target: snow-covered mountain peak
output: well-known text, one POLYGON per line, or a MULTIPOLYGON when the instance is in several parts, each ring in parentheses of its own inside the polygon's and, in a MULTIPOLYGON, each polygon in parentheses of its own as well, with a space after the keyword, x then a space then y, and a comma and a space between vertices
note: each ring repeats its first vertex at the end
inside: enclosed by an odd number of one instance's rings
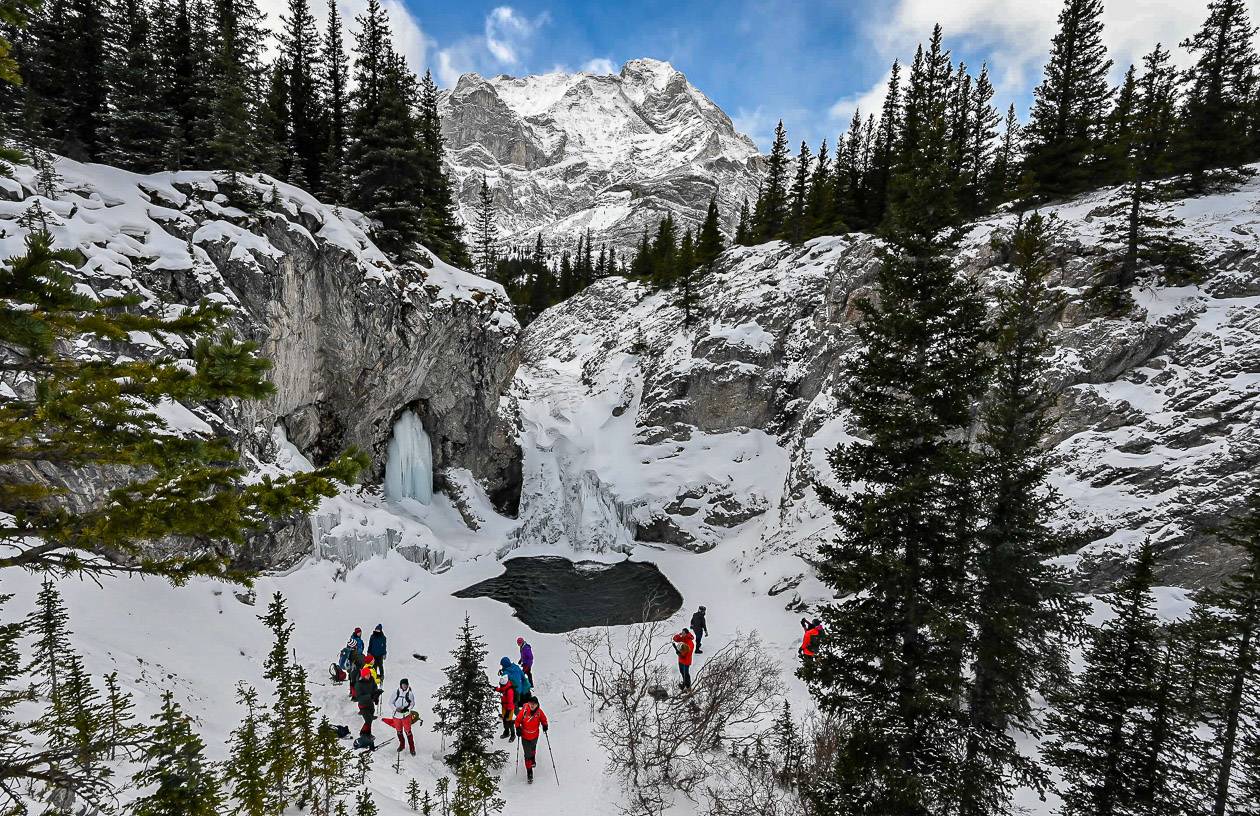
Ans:
POLYGON ((645 227, 652 228, 668 211, 687 223, 699 223, 711 196, 716 195, 730 228, 743 198, 754 197, 762 163, 755 142, 736 130, 729 116, 668 62, 645 58, 628 61, 617 74, 556 72, 522 77, 465 75, 442 98, 443 131, 450 149, 449 169, 455 179, 463 218, 470 224, 483 173, 495 189, 500 237, 507 243, 528 243, 541 231, 548 242, 567 244, 589 229, 597 240, 633 247, 645 227))

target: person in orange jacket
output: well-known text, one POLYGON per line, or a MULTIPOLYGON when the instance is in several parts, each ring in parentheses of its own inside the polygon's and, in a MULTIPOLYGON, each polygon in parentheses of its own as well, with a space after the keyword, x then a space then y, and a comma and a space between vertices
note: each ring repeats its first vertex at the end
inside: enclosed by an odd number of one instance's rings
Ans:
POLYGON ((678 657, 678 662, 681 678, 680 689, 689 693, 692 687, 690 673, 695 647, 695 640, 690 630, 684 627, 681 632, 673 637, 674 647, 678 657))
POLYGON ((822 634, 822 625, 820 619, 809 620, 802 617, 801 622, 804 632, 803 639, 799 650, 802 655, 807 658, 811 658, 815 656, 819 640, 822 634))
POLYGON ((516 715, 516 733, 521 739, 527 773, 527 780, 531 785, 533 781, 533 769, 536 764, 537 743, 539 738, 539 731, 547 732, 549 725, 547 717, 541 708, 537 699, 530 697, 516 715))
POLYGON ((513 725, 515 717, 515 689, 509 677, 504 677, 496 688, 500 696, 501 704, 501 715, 503 726, 503 731, 499 738, 504 738, 514 742, 516 734, 513 725))

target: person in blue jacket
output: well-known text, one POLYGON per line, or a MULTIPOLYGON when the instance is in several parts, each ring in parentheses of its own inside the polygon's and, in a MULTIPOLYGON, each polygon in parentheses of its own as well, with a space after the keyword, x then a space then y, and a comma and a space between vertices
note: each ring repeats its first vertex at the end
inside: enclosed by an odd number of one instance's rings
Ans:
POLYGON ((377 669, 380 679, 384 680, 385 674, 384 665, 387 649, 387 639, 383 632, 383 624, 378 624, 375 628, 369 639, 367 649, 367 653, 373 657, 373 661, 377 669))
POLYGON ((504 656, 500 662, 501 668, 499 674, 506 677, 512 683, 515 693, 517 707, 522 706, 524 701, 529 699, 532 687, 520 666, 512 662, 510 658, 504 656))

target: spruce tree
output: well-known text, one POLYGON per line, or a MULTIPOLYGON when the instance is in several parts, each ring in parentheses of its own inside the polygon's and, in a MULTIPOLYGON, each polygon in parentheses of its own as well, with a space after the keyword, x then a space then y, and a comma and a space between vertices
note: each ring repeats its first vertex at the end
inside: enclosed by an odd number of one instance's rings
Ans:
POLYGON ((488 816, 503 810, 505 803, 499 796, 499 783, 497 775, 491 773, 483 761, 471 756, 463 759, 458 768, 455 778, 455 786, 450 805, 451 816, 488 816))
POLYGON ((435 730, 444 735, 451 750, 444 758, 448 766, 457 770, 469 760, 491 769, 499 767, 506 759, 506 753, 492 749, 498 704, 497 694, 486 678, 483 667, 488 656, 485 644, 466 614, 455 649, 450 652, 455 661, 443 670, 447 681, 437 692, 435 730))
POLYGON ((986 64, 982 68, 970 97, 970 108, 966 122, 967 131, 964 146, 965 156, 961 167, 964 175, 960 189, 960 209, 965 217, 972 217, 982 212, 990 202, 986 198, 986 184, 991 171, 994 144, 997 137, 997 127, 1001 120, 992 103, 994 92, 986 64))
POLYGON ((1050 58, 1045 68, 1043 81, 1035 91, 1033 108, 1025 133, 1028 143, 1027 168, 1034 182, 1034 193, 1042 197, 1060 197, 1082 190, 1091 180, 1099 154, 1099 140, 1111 91, 1107 76, 1112 64, 1102 40, 1102 0, 1065 0, 1058 19, 1059 29, 1052 42, 1050 58))
POLYGON ((172 692, 167 691, 163 694, 161 710, 154 716, 151 739, 144 753, 145 766, 133 776, 136 786, 150 791, 131 805, 131 813, 135 816, 220 816, 223 799, 220 782, 215 767, 204 757, 204 744, 194 732, 191 722, 174 700, 172 692))
POLYGON ((282 811, 270 793, 262 721, 257 692, 243 683, 237 686, 237 701, 245 710, 244 717, 229 739, 229 757, 223 768, 223 775, 228 795, 235 805, 235 812, 243 816, 274 816, 282 811))
POLYGON ((986 183, 986 197, 989 204, 998 204, 1008 202, 1015 193, 1019 175, 1019 147, 1021 139, 1021 131, 1013 103, 1008 108, 999 146, 994 156, 991 170, 986 183))
POLYGON ((497 214, 493 196, 484 173, 479 190, 477 211, 474 229, 475 263, 476 272, 487 279, 493 277, 497 253, 497 227, 495 222, 497 214))
POLYGON ((317 710, 310 693, 307 672, 303 666, 296 663, 290 667, 290 687, 293 698, 288 708, 288 718, 286 724, 290 734, 290 749, 292 753, 295 798, 299 808, 304 809, 317 796, 318 774, 320 762, 316 716, 317 710))
POLYGON ((882 224, 887 213, 889 189, 891 182, 895 158, 899 153, 904 121, 904 112, 901 82, 902 66, 894 60, 881 112, 877 133, 874 137, 870 156, 869 181, 869 191, 865 197, 865 206, 860 225, 856 218, 848 222, 853 229, 874 227, 882 224))
POLYGON ((798 155, 796 172, 789 196, 786 221, 783 236, 790 244, 797 245, 802 244, 807 236, 806 218, 809 190, 810 167, 812 159, 807 143, 802 141, 798 155))
POLYGON ((831 187, 832 195, 831 209, 833 214, 830 227, 839 232, 863 227, 869 225, 866 199, 870 170, 863 159, 863 146, 866 133, 860 109, 855 111, 845 134, 839 143, 831 187))
POLYGON ((1042 321, 1061 310, 1064 301, 1047 286, 1055 267, 1049 245, 1050 224, 1037 213, 1020 219, 1008 245, 1013 274, 998 295, 993 381, 981 415, 982 482, 986 503, 973 562, 968 571, 973 577, 969 685, 967 692, 967 737, 958 813, 968 816, 1009 812, 1013 790, 1022 784, 1043 791, 1048 781, 1042 768, 1019 749, 1014 735, 1038 736, 1041 726, 1034 695, 1062 680, 1066 671, 1068 647, 1083 615, 1064 574, 1048 560, 1063 548, 1050 520, 1057 500, 1048 485, 1049 462, 1041 444, 1050 428, 1054 394, 1046 387, 1049 344, 1042 321))
POLYGON ((427 791, 423 792, 418 782, 412 777, 408 783, 406 790, 406 800, 408 808, 414 812, 418 812, 420 808, 422 801, 427 795, 427 791))
POLYGON ((1153 611, 1152 587, 1154 558, 1149 543, 1142 546, 1131 573, 1107 600, 1115 616, 1093 632, 1085 649, 1085 669, 1054 696, 1055 708, 1048 721, 1052 736, 1043 753, 1061 772, 1066 783, 1061 792, 1064 816, 1109 816, 1139 812, 1142 780, 1139 759, 1147 713, 1156 707, 1156 678, 1161 656, 1161 627, 1153 611))
MULTIPOLYGON (((82 778, 107 780, 113 773, 105 764, 111 749, 105 741, 104 721, 107 711, 79 656, 72 651, 62 656, 65 670, 58 692, 53 696, 49 712, 34 723, 34 731, 45 736, 48 748, 62 756, 74 775, 82 778)), ((64 810, 70 811, 78 794, 74 786, 51 781, 49 800, 64 810)), ((118 747, 129 749, 135 745, 135 741, 118 747)))
POLYGON ((1195 66, 1187 73, 1188 87, 1184 118, 1182 151, 1194 184, 1201 187, 1210 171, 1231 166, 1255 158, 1245 155, 1245 112, 1248 96, 1253 87, 1257 58, 1254 45, 1256 30, 1251 23, 1244 0, 1212 0, 1208 4, 1208 16, 1200 30, 1181 45, 1195 57, 1195 66))
POLYGON ((1159 45, 1143 59, 1143 76, 1137 84, 1126 154, 1116 157, 1117 173, 1125 180, 1110 203, 1116 216, 1106 224, 1103 235, 1120 245, 1120 249, 1102 265, 1103 278, 1090 294, 1105 299, 1117 308, 1129 305, 1128 289, 1146 268, 1159 268, 1175 278, 1192 279, 1198 277, 1200 266, 1194 248, 1176 239, 1173 231, 1181 222, 1161 212, 1164 201, 1159 177, 1168 173, 1172 167, 1171 139, 1175 123, 1176 91, 1176 70, 1170 65, 1170 54, 1159 45))
POLYGON ((811 238, 826 234, 831 230, 835 217, 832 207, 833 199, 831 165, 827 142, 825 138, 820 144, 808 185, 808 191, 805 212, 806 236, 811 238))
POLYGON ((430 72, 426 71, 420 85, 419 120, 421 148, 420 158, 425 204, 426 228, 425 236, 426 246, 443 260, 457 267, 466 268, 471 266, 471 259, 463 238, 463 227, 457 215, 455 199, 450 180, 445 171, 445 148, 438 108, 439 92, 430 72))
POLYGON ((294 789, 298 755, 294 749, 297 690, 294 686, 293 666, 290 659, 290 647, 293 625, 288 618, 286 601, 281 593, 275 592, 266 613, 259 618, 272 632, 272 645, 263 667, 263 677, 274 685, 273 697, 277 701, 275 714, 265 741, 264 758, 267 787, 275 805, 281 810, 294 789))
POLYGON ((264 40, 263 16, 254 0, 214 0, 214 54, 211 66, 212 103, 209 118, 211 137, 206 147, 211 165, 229 171, 229 184, 235 186, 236 174, 252 172, 257 167, 262 154, 256 116, 260 101, 256 93, 264 72, 261 57, 264 40))
POLYGON ((135 721, 134 703, 130 695, 120 688, 117 670, 105 676, 106 695, 103 702, 102 741, 108 748, 108 758, 112 760, 116 759, 120 749, 130 758, 145 729, 135 721))
POLYGON ((349 181, 346 168, 349 108, 348 90, 349 66, 345 51, 343 27, 336 0, 329 0, 326 28, 320 55, 323 85, 321 92, 326 111, 325 148, 321 163, 323 168, 323 194, 325 199, 336 204, 345 203, 349 192, 349 181))
POLYGON ((835 763, 827 781, 814 789, 823 812, 924 814, 937 811, 960 780, 956 746, 961 738, 958 715, 968 592, 965 579, 978 511, 975 483, 976 457, 966 440, 973 404, 983 391, 986 378, 984 308, 975 284, 951 269, 958 238, 948 227, 956 219, 949 196, 948 169, 941 160, 944 106, 923 85, 916 100, 916 143, 903 157, 877 278, 878 298, 859 302, 858 349, 839 403, 849 410, 854 435, 867 441, 839 446, 830 456, 837 480, 849 490, 825 493, 839 528, 836 540, 821 547, 820 576, 842 599, 822 609, 827 635, 819 656, 807 660, 800 671, 821 708, 841 715, 835 763))
POLYGON ((767 163, 767 174, 752 217, 752 234, 757 242, 776 240, 780 237, 788 217, 788 201, 787 176, 789 161, 787 136, 781 120, 776 127, 774 140, 767 163))
POLYGON ((110 85, 110 106, 107 112, 107 145, 101 160, 117 166, 142 172, 152 172, 162 168, 166 149, 172 137, 173 122, 170 113, 163 109, 163 75, 156 53, 157 44, 150 22, 147 4, 141 0, 123 0, 119 5, 119 25, 121 32, 120 53, 112 65, 110 85))
POLYGON ((1256 746, 1246 742, 1246 735, 1260 712, 1260 678, 1256 639, 1260 632, 1260 494, 1253 494, 1248 500, 1245 512, 1217 533, 1217 538, 1242 559, 1238 568, 1219 588, 1201 593, 1197 598, 1192 624, 1211 644, 1209 655, 1213 693, 1206 695, 1203 717, 1212 735, 1206 741, 1205 771, 1209 781, 1204 810, 1215 816, 1238 812, 1245 806, 1244 791, 1254 796, 1259 790, 1256 762, 1245 762, 1246 754, 1256 746))
POLYGON ((378 816, 379 811, 373 799, 370 791, 365 787, 359 791, 355 798, 355 816, 378 816))
MULTIPOLYGON (((734 244, 742 246, 749 246, 755 244, 748 201, 745 197, 742 202, 739 218, 734 240, 734 244)), ((642 248, 640 248, 640 254, 642 254, 642 248)))
POLYGON ((671 212, 660 221, 650 249, 650 275, 653 286, 659 289, 671 288, 678 274, 677 265, 678 236, 676 223, 671 212))
POLYGON ((327 121, 324 103, 319 91, 320 40, 309 0, 288 0, 287 14, 280 17, 284 27, 280 37, 280 47, 288 73, 288 98, 287 119, 293 151, 293 162, 298 172, 290 171, 290 180, 296 182, 303 181, 308 188, 318 192, 323 190, 323 163, 326 141, 323 129, 327 121))
POLYGON ((718 258, 724 249, 724 239, 720 229, 719 216, 716 197, 711 197, 707 210, 705 219, 700 228, 695 249, 695 261, 698 266, 707 268, 718 258))
POLYGON ((342 744, 333 726, 326 716, 321 718, 316 730, 314 774, 315 784, 315 794, 313 800, 313 811, 320 816, 331 816, 334 811, 334 799, 340 796, 347 784, 353 758, 350 753, 342 744))
POLYGON ((25 621, 24 628, 34 638, 28 650, 30 656, 24 667, 24 671, 37 681, 31 685, 36 692, 54 702, 61 697, 60 683, 67 668, 65 662, 73 653, 70 644, 69 615, 53 580, 46 576, 36 597, 36 605, 25 621))

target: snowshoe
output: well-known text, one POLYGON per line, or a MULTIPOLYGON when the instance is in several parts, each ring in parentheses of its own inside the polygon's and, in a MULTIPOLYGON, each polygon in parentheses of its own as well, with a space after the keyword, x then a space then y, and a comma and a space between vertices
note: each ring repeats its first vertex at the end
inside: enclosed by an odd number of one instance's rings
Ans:
POLYGON ((377 748, 374 738, 370 735, 364 735, 362 734, 354 740, 353 747, 356 749, 373 751, 377 748))

